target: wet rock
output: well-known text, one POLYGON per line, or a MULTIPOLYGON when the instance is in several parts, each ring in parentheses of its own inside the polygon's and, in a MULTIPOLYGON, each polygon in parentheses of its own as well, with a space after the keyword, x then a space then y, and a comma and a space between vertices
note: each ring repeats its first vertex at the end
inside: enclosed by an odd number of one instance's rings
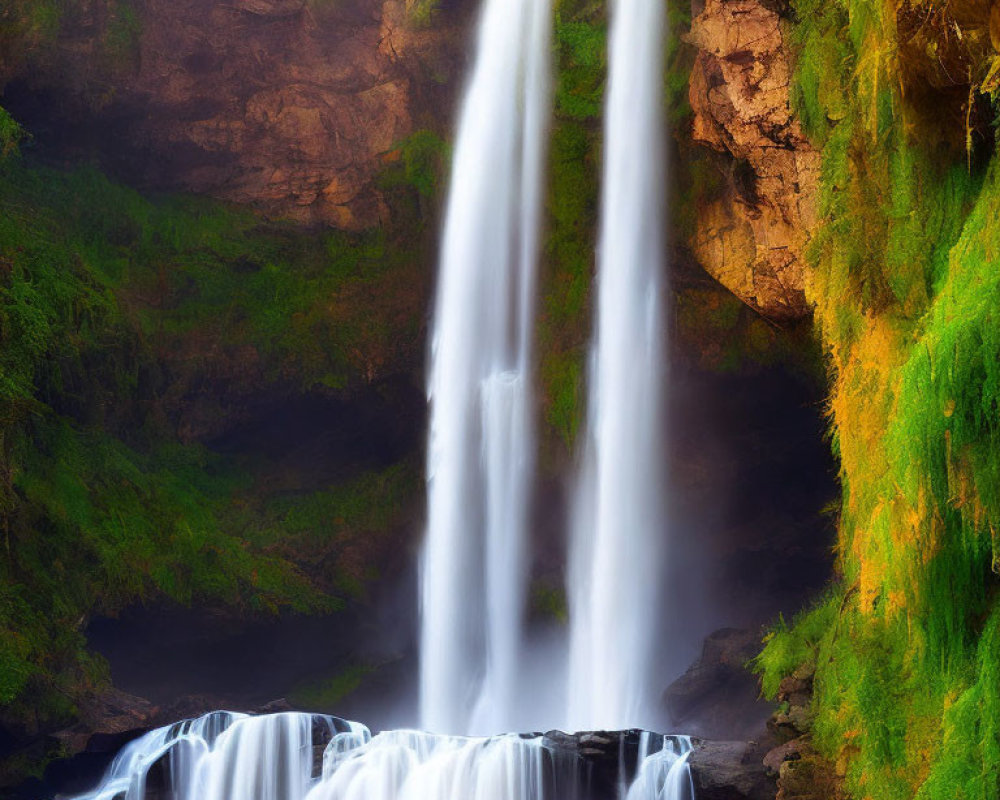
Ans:
POLYGON ((779 758, 777 783, 778 789, 776 800, 844 800, 847 796, 844 790, 842 776, 838 775, 835 766, 815 751, 808 737, 804 737, 785 744, 768 754, 767 758, 769 771, 779 758))
POLYGON ((776 712, 767 723, 769 730, 781 741, 788 741, 798 738, 810 730, 812 718, 809 708, 805 706, 790 706, 787 711, 776 712))
POLYGON ((698 741, 689 759, 696 797, 700 800, 774 800, 777 790, 776 781, 766 773, 762 758, 762 746, 755 742, 724 742, 698 741))
POLYGON ((773 706, 760 699, 757 678, 745 666, 761 649, 759 633, 726 627, 713 633, 705 640, 701 656, 686 672, 665 690, 663 698, 675 730, 683 730, 697 736, 720 738, 736 736, 750 738, 763 731, 773 706))
POLYGON ((769 775, 776 778, 780 775, 784 762, 799 760, 806 745, 806 737, 799 738, 786 742, 768 751, 763 760, 764 766, 769 775))
POLYGON ((709 0, 693 22, 688 41, 699 49, 690 79, 689 97, 694 114, 693 139, 731 157, 730 192, 699 210, 699 223, 691 245, 705 269, 754 309, 774 320, 798 319, 810 313, 804 290, 806 278, 803 251, 817 218, 816 201, 821 154, 808 142, 790 108, 789 85, 792 72, 791 53, 774 4, 758 0, 709 0))
POLYGON ((109 690, 85 698, 78 704, 79 720, 75 725, 52 734, 51 738, 58 743, 62 752, 71 755, 86 752, 101 754, 113 753, 135 736, 152 726, 157 710, 148 700, 114 689, 109 690))
MULTIPOLYGON (((581 732, 570 734, 560 731, 550 731, 544 734, 542 742, 553 758, 553 773, 558 779, 551 796, 577 800, 608 800, 618 796, 618 788, 624 780, 627 784, 634 778, 643 741, 643 734, 640 730, 581 732), (582 778, 578 785, 574 775, 582 778), (563 783, 557 783, 561 775, 563 783)), ((654 736, 653 751, 662 747, 662 738, 654 736)))
POLYGON ((774 713, 767 723, 768 729, 778 740, 783 742, 797 739, 810 731, 812 719, 811 709, 814 667, 808 663, 796 669, 793 674, 782 679, 777 696, 777 700, 783 708, 774 713))

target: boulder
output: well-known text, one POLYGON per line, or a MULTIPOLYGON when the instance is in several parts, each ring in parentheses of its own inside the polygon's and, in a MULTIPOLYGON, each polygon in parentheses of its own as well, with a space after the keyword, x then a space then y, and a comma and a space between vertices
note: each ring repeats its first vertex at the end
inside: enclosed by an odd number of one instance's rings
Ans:
POLYGON ((767 752, 763 760, 764 767, 769 775, 776 778, 781 774, 783 765, 789 761, 799 760, 806 746, 806 740, 804 736, 781 744, 767 752))
POLYGON ((688 94, 694 115, 693 139, 730 157, 730 191, 699 209, 697 228, 692 241, 693 251, 707 271, 748 305, 774 321, 807 317, 811 310, 805 296, 806 268, 803 253, 817 219, 816 203, 821 157, 805 136, 791 108, 789 90, 792 73, 792 54, 775 4, 761 0, 706 0, 686 40, 698 49, 688 94))
POLYGON ((773 706, 760 698, 758 680, 745 666, 761 649, 759 633, 726 627, 714 632, 705 639, 701 655, 688 670, 665 690, 663 697, 674 730, 683 730, 693 735, 711 738, 743 737, 750 738, 761 733, 773 706))
POLYGON ((777 782, 767 772, 763 763, 762 746, 755 742, 738 742, 697 741, 689 760, 697 800, 774 800, 777 792, 777 782))

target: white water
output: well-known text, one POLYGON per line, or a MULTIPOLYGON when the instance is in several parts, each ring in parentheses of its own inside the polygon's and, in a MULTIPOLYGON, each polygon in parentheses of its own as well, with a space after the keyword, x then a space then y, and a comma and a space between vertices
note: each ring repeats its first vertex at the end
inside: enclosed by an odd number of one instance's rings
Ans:
MULTIPOLYGON (((640 756, 637 775, 625 794, 625 800, 695 800, 695 793, 688 762, 692 747, 691 738, 684 736, 664 737, 661 750, 651 753, 648 746, 640 748, 640 756)), ((648 734, 644 734, 644 743, 649 741, 648 734)))
POLYGON ((659 591, 664 539, 663 396, 665 333, 662 284, 665 213, 665 176, 663 100, 663 55, 666 22, 664 0, 616 0, 612 8, 612 31, 609 46, 610 71, 605 113, 605 154, 601 227, 599 232, 597 327, 591 355, 587 443, 575 514, 569 583, 571 621, 569 722, 571 729, 656 727, 649 711, 657 706, 652 677, 661 602, 659 591))
MULTIPOLYGON (((429 386, 432 413, 428 452, 428 533, 422 565, 421 706, 425 728, 449 733, 510 731, 518 726, 519 686, 527 554, 526 530, 535 445, 531 410, 532 330, 545 132, 549 98, 550 0, 486 0, 479 35, 477 57, 460 122, 442 250, 429 386)), ((661 301, 663 198, 662 51, 664 29, 663 0, 616 0, 605 137, 604 202, 599 248, 598 326, 593 347, 586 461, 578 493, 570 581, 572 619, 568 721, 572 730, 641 726, 657 700, 651 692, 662 536, 661 406, 664 325, 661 301)), ((575 800, 590 797, 586 764, 532 736, 461 737, 392 730, 373 737, 365 726, 329 717, 296 713, 257 717, 220 712, 151 732, 122 749, 100 786, 80 800, 575 800)), ((687 762, 691 744, 686 737, 643 736, 635 780, 607 800, 695 800, 687 762)))
POLYGON ((446 734, 513 730, 522 636, 527 556, 526 529, 535 451, 530 380, 539 219, 548 110, 551 9, 549 0, 486 0, 480 25, 475 63, 460 118, 443 239, 429 384, 431 416, 428 450, 428 528, 422 563, 420 703, 423 727, 446 734))
MULTIPOLYGON (((373 737, 363 725, 320 715, 286 713, 256 717, 220 712, 157 730, 129 744, 116 759, 99 787, 78 800, 365 800, 599 800, 590 789, 587 766, 574 755, 555 751, 539 736, 526 738, 511 734, 486 739, 440 736, 414 731, 389 731, 373 737), (321 768, 315 755, 323 747, 321 768)), ((689 783, 685 761, 691 743, 684 737, 663 739, 662 749, 646 758, 641 751, 636 779, 627 792, 627 800, 694 800, 684 789, 689 783)), ((644 736, 644 743, 661 738, 644 736)))

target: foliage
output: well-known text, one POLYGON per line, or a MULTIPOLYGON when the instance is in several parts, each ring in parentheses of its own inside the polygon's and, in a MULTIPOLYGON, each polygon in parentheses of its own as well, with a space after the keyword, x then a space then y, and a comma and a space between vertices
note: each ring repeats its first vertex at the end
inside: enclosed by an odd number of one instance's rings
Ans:
POLYGON ((23 129, 11 115, 4 109, 0 106, 0 162, 12 155, 17 153, 19 145, 24 135, 23 129))
POLYGON ((557 12, 555 27, 555 34, 560 60, 556 91, 556 105, 560 115, 573 120, 591 120, 599 116, 601 110, 606 69, 607 31, 605 21, 564 20, 562 14, 557 12))
POLYGON ((297 563, 316 564, 339 595, 363 600, 368 585, 379 577, 377 566, 391 560, 387 550, 393 544, 389 536, 412 505, 412 498, 419 496, 423 486, 422 475, 415 463, 404 461, 377 472, 367 472, 348 482, 304 495, 297 494, 281 496, 268 501, 260 512, 262 521, 256 529, 247 533, 248 540, 261 546, 275 548, 297 563))
POLYGON ((830 597, 799 613, 790 627, 780 615, 774 626, 764 639, 765 648, 753 661, 753 668, 760 675, 763 695, 771 700, 777 696, 781 680, 802 665, 815 669, 818 661, 818 649, 823 636, 836 623, 837 598, 830 597))
POLYGON ((557 3, 555 27, 557 77, 555 121, 550 140, 550 180, 547 205, 549 222, 542 279, 539 330, 540 371, 544 405, 544 417, 553 439, 566 449, 572 449, 582 419, 584 366, 591 319, 590 290, 593 271, 598 201, 598 176, 600 168, 600 115, 606 71, 606 21, 600 4, 569 0, 557 3))
MULTIPOLYGON (((332 610, 345 594, 360 594, 369 578, 364 560, 343 551, 390 529, 416 483, 414 468, 405 465, 296 496, 277 496, 260 487, 253 465, 215 454, 195 443, 180 443, 170 420, 188 386, 211 377, 219 359, 241 359, 250 381, 278 382, 303 392, 367 383, 407 353, 397 342, 416 339, 422 300, 405 276, 415 259, 380 232, 306 234, 209 201, 178 197, 148 198, 110 182, 93 168, 64 173, 10 158, 0 166, 0 547, 0 704, 6 717, 29 712, 40 721, 71 715, 74 698, 107 680, 105 666, 87 652, 82 629, 92 614, 114 614, 131 602, 167 597, 182 603, 227 603, 251 612, 332 610), (328 595, 307 574, 315 551, 333 560, 339 576, 328 595)), ((403 183, 396 192, 418 192, 419 187, 403 183)))
POLYGON ((435 132, 424 129, 415 132, 397 145, 398 162, 386 168, 380 178, 380 184, 385 188, 404 186, 412 187, 421 199, 435 198, 442 183, 443 165, 450 153, 449 145, 435 132))
POLYGON ((368 664, 356 664, 337 674, 332 677, 303 683, 291 691, 290 700, 298 706, 316 711, 334 713, 343 699, 358 689, 364 679, 377 668, 368 664))
MULTIPOLYGON (((853 796, 885 799, 958 797, 995 800, 998 793, 997 698, 998 542, 995 531, 1000 523, 1000 338, 1000 279, 996 267, 1000 246, 1000 167, 989 131, 980 128, 970 150, 967 121, 951 122, 946 110, 954 95, 947 86, 921 84, 946 56, 920 63, 932 50, 915 50, 899 35, 909 4, 846 0, 835 3, 797 0, 794 36, 800 50, 793 99, 810 135, 823 146, 820 228, 811 247, 813 301, 831 372, 830 412, 834 447, 840 457, 843 493, 838 546, 843 584, 818 610, 775 632, 757 663, 769 694, 798 659, 815 660, 814 737, 824 755, 843 766, 853 796)), ((978 105, 975 77, 961 91, 968 121, 978 105)), ((944 4, 922 3, 932 26, 944 4)), ((967 71, 971 77, 986 72, 981 64, 967 71)))
POLYGON ((440 0, 407 0, 407 12, 410 23, 418 27, 426 27, 430 25, 438 12, 440 7, 440 0))

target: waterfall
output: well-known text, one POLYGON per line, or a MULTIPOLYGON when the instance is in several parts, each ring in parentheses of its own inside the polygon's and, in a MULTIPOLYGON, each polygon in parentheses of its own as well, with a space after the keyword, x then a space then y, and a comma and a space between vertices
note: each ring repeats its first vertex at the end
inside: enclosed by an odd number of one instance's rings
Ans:
POLYGON ((263 716, 218 712, 152 731, 124 747, 97 788, 77 800, 373 800, 617 800, 615 793, 628 800, 693 800, 686 787, 690 785, 685 760, 691 744, 687 738, 642 734, 635 780, 621 792, 607 791, 608 780, 594 780, 597 767, 579 752, 561 749, 545 736, 508 734, 489 738, 444 736, 406 730, 385 732, 373 737, 364 725, 328 716, 292 712, 263 716))
POLYGON ((538 234, 549 96, 551 7, 549 0, 486 0, 479 28, 476 59, 460 116, 444 230, 431 350, 429 393, 431 411, 427 463, 428 528, 422 562, 420 701, 423 727, 444 733, 495 732, 511 729, 522 635, 527 555, 526 530, 534 456, 531 375, 538 234))
POLYGON ((621 728, 636 725, 656 726, 650 712, 658 704, 651 687, 660 598, 665 512, 663 501, 663 396, 665 329, 662 296, 666 180, 664 151, 663 86, 663 53, 666 22, 664 0, 618 0, 613 4, 606 106, 602 214, 598 247, 598 292, 597 325, 591 354, 587 440, 577 496, 568 587, 571 611, 569 724, 574 728, 621 728))
MULTIPOLYGON (((402 730, 373 735, 362 725, 327 716, 293 713, 257 717, 221 711, 151 732, 123 748, 98 788, 82 800, 695 800, 688 763, 691 740, 645 733, 464 736, 472 730, 494 733, 515 728, 526 580, 528 511, 535 445, 531 409, 532 334, 545 130, 549 99, 550 0, 486 0, 479 31, 477 56, 460 120, 443 240, 429 383, 428 528, 422 566, 420 703, 426 732, 402 730)), ((592 351, 586 451, 577 493, 570 571, 570 729, 615 730, 642 724, 656 705, 651 689, 663 536, 662 395, 665 332, 661 282, 665 201, 662 102, 664 0, 617 0, 614 11, 605 135, 604 193, 600 234, 597 327, 592 351)))
POLYGON ((636 777, 625 794, 625 800, 695 800, 695 791, 687 761, 692 749, 691 738, 686 736, 664 737, 659 751, 652 750, 650 735, 644 734, 644 747, 640 747, 640 758, 636 777))
MULTIPOLYGON (((474 66, 460 118, 442 245, 428 388, 431 411, 427 464, 428 530, 421 565, 421 710, 425 731, 387 731, 374 736, 362 725, 327 716, 293 713, 258 716, 219 712, 150 732, 122 749, 99 787, 82 800, 694 800, 688 771, 689 739, 631 732, 609 740, 553 734, 465 736, 473 731, 489 734, 515 729, 528 556, 528 518, 535 449, 531 386, 536 265, 549 94, 551 0, 485 0, 474 66), (601 754, 597 741, 619 741, 621 753, 601 754)), ((613 15, 605 136, 604 192, 598 252, 598 295, 584 463, 577 491, 569 580, 571 612, 568 725, 572 730, 623 729, 655 721, 651 674, 658 621, 663 536, 662 393, 665 330, 661 283, 666 180, 663 151, 662 78, 665 19, 663 0, 616 0, 613 15)))

